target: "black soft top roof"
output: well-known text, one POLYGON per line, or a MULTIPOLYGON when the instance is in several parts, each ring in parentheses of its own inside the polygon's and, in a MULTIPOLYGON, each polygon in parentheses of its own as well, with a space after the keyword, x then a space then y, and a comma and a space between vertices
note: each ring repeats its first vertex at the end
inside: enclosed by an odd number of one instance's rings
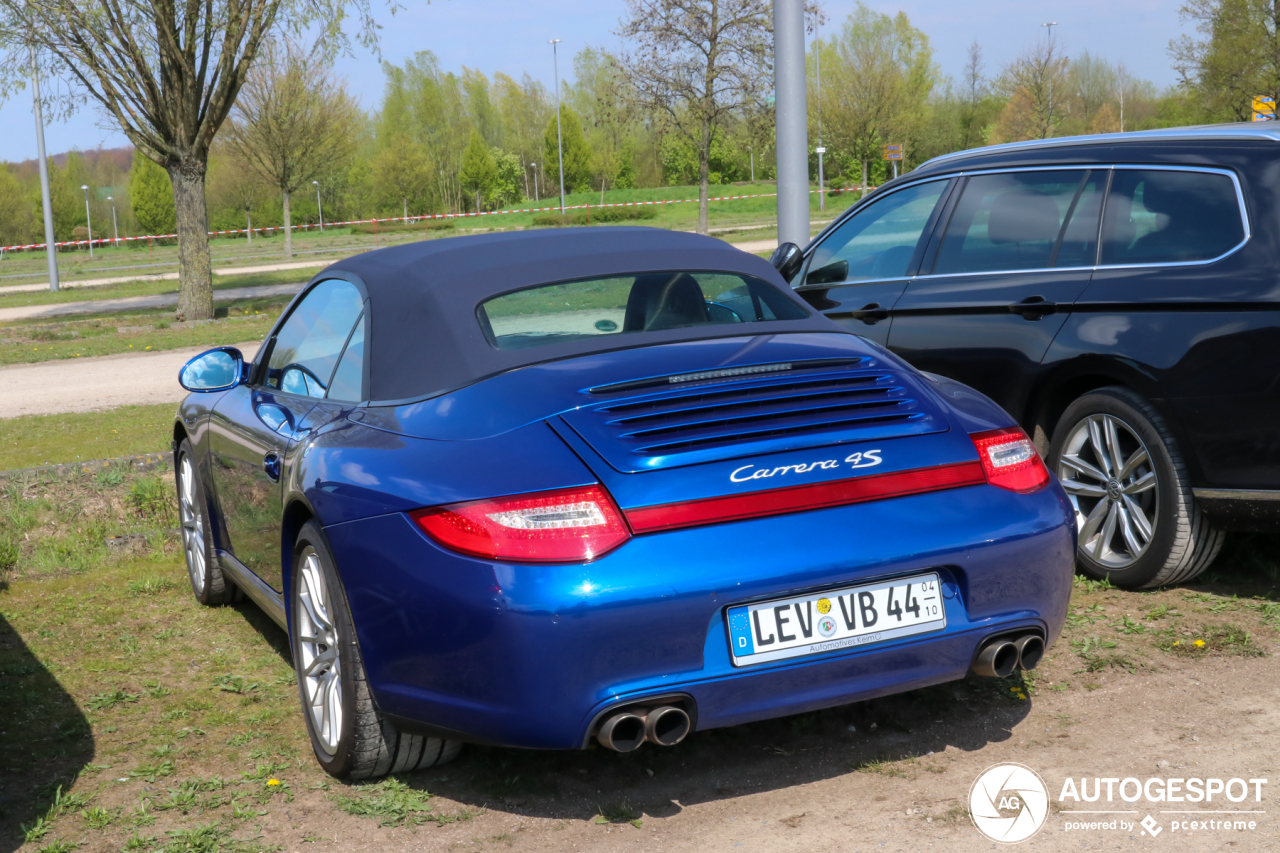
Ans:
POLYGON ((532 230, 430 240, 363 253, 330 265, 312 280, 347 278, 364 287, 369 303, 369 396, 373 405, 419 399, 454 390, 489 376, 530 364, 608 350, 686 340, 743 335, 746 330, 739 324, 685 328, 565 342, 525 349, 499 350, 487 341, 476 315, 477 304, 491 297, 530 286, 586 278, 677 270, 726 272, 753 276, 771 283, 807 313, 807 319, 759 324, 762 333, 835 331, 834 325, 798 298, 768 262, 712 237, 635 226, 532 230))

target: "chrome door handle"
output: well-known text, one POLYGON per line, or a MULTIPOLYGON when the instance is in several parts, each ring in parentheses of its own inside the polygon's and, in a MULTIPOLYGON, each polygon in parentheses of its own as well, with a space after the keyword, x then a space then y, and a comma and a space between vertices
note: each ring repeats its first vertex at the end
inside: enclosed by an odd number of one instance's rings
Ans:
POLYGON ((279 482, 281 471, 281 458, 278 452, 273 451, 266 454, 263 459, 263 470, 270 481, 274 483, 279 482))

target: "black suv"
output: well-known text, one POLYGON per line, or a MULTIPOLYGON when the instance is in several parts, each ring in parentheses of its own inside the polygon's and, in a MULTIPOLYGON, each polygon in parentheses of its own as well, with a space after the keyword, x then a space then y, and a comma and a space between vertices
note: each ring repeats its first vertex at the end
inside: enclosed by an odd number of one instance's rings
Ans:
POLYGON ((801 252, 786 244, 775 255, 775 264, 807 300, 842 326, 883 345, 918 368, 957 379, 993 397, 1027 428, 1075 506, 1079 532, 1078 566, 1087 573, 1131 589, 1189 580, 1209 565, 1221 547, 1224 530, 1280 529, 1280 131, 1256 125, 1226 125, 1058 139, 995 146, 938 157, 874 192, 825 229, 801 252))

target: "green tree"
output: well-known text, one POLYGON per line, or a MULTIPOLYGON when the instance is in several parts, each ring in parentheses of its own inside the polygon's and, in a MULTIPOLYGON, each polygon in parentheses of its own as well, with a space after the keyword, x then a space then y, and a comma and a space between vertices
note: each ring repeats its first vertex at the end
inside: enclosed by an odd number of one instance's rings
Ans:
POLYGON ((429 211, 435 173, 430 160, 423 148, 403 135, 397 135, 383 143, 374 157, 372 167, 374 186, 386 205, 399 207, 403 217, 407 219, 410 204, 417 214, 429 211))
POLYGON ((6 164, 0 164, 0 245, 22 244, 29 242, 34 222, 32 208, 29 197, 20 182, 6 164))
POLYGON ((1194 23, 1198 36, 1184 35, 1170 42, 1170 53, 1184 84, 1198 94, 1208 119, 1245 121, 1251 118, 1253 97, 1268 96, 1280 103, 1280 0, 1189 0, 1179 9, 1182 21, 1194 23))
POLYGON ((490 193, 495 207, 505 206, 523 201, 523 170, 519 156, 496 147, 491 152, 495 168, 495 181, 490 193))
POLYGON ((134 157, 129 180, 129 191, 131 208, 135 217, 145 234, 170 234, 175 230, 176 220, 174 196, 169 176, 164 169, 148 157, 134 157))
MULTIPOLYGON (((568 104, 562 104, 560 113, 563 142, 564 184, 566 193, 578 192, 590 189, 591 173, 591 153, 578 115, 568 104)), ((545 166, 544 176, 547 184, 543 194, 549 196, 557 193, 559 185, 559 151, 556 120, 554 111, 544 133, 544 150, 543 155, 545 166)))
POLYGON ((474 210, 484 210, 484 203, 492 194, 498 178, 497 168, 490 150, 486 145, 479 131, 473 128, 469 143, 463 155, 459 176, 459 180, 464 191, 471 193, 474 199, 474 210))

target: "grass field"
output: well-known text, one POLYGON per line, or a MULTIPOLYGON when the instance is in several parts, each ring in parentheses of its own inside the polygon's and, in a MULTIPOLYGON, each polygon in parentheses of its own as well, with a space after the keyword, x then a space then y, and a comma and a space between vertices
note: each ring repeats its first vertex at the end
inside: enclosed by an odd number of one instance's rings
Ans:
POLYGON ((107 459, 169 450, 175 406, 170 403, 148 406, 129 406, 98 412, 51 415, 32 415, 0 420, 0 471, 23 469, 43 465, 107 459))
MULTIPOLYGON (((432 230, 441 220, 431 220, 404 228, 393 225, 377 234, 355 233, 348 227, 329 227, 323 234, 314 228, 295 232, 293 242, 296 259, 306 259, 308 253, 320 252, 337 256, 403 241, 532 226, 535 214, 524 212, 536 208, 559 207, 559 196, 526 202, 494 215, 452 218, 453 230, 432 230)), ((92 261, 85 250, 59 253, 61 280, 71 284, 80 279, 163 272, 177 270, 177 246, 152 246, 122 244, 121 249, 109 245, 96 248, 92 261)), ((710 196, 763 195, 768 197, 714 202, 709 207, 711 228, 754 226, 772 231, 776 225, 776 185, 761 183, 711 186, 710 196)), ((652 201, 669 202, 658 206, 658 217, 640 224, 692 231, 697 221, 697 187, 678 186, 631 190, 609 190, 603 195, 606 204, 652 201)), ((211 249, 214 265, 263 264, 282 259, 283 239, 279 234, 250 242, 243 239, 212 238, 211 249)), ((0 286, 43 280, 46 260, 43 252, 20 252, 7 255, 0 263, 0 286)), ((814 219, 829 218, 853 203, 857 194, 847 193, 827 196, 826 211, 819 211, 817 194, 809 196, 814 219)), ((599 191, 570 194, 565 200, 568 206, 601 204, 599 191)))

